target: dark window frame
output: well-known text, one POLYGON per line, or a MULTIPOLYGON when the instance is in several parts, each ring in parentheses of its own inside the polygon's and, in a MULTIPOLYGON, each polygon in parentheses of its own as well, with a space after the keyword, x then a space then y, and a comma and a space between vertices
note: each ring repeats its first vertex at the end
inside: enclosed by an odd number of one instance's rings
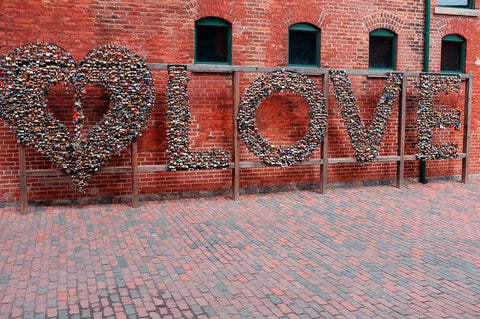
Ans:
POLYGON ((466 39, 459 35, 455 34, 450 34, 442 37, 441 62, 441 73, 465 73, 466 48, 466 39), (459 69, 446 69, 443 64, 444 58, 444 43, 446 42, 460 44, 458 60, 459 69))
POLYGON ((195 21, 194 61, 195 64, 211 64, 230 65, 232 61, 232 27, 230 22, 221 18, 215 17, 205 17, 195 21), (199 58, 199 53, 201 49, 199 47, 201 44, 198 38, 199 32, 199 28, 211 28, 213 32, 215 29, 219 31, 226 31, 226 55, 225 59, 221 60, 208 60, 199 58))
POLYGON ((374 30, 369 33, 369 69, 376 70, 395 70, 397 63, 397 34, 387 29, 380 28, 374 30), (381 67, 372 65, 372 49, 371 51, 372 38, 380 40, 384 39, 387 40, 391 40, 391 55, 390 59, 391 59, 389 67, 381 67))
POLYGON ((298 23, 290 26, 288 30, 288 65, 295 67, 320 67, 320 53, 321 49, 320 42, 320 29, 313 25, 308 23, 298 23), (309 35, 314 37, 314 45, 313 45, 315 52, 314 51, 313 63, 294 63, 294 59, 293 54, 295 49, 292 43, 292 39, 294 34, 302 35, 307 36, 309 35))

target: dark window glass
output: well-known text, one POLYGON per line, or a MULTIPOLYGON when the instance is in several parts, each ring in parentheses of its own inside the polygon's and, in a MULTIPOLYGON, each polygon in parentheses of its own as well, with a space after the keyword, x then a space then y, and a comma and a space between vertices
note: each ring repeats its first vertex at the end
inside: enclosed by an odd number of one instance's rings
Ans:
POLYGON ((371 68, 394 69, 394 43, 395 39, 394 37, 374 36, 370 36, 369 47, 369 67, 371 68))
POLYGON ((228 50, 228 35, 229 29, 226 27, 214 26, 210 26, 198 25, 196 31, 197 38, 196 41, 196 62, 210 62, 229 63, 228 59, 229 55, 228 50))
POLYGON ((293 30, 289 30, 289 64, 294 65, 307 65, 318 66, 318 50, 318 45, 317 41, 318 37, 318 32, 305 31, 293 30))
POLYGON ((446 36, 442 39, 441 52, 441 71, 445 71, 464 72, 465 56, 465 40, 462 36, 452 34, 446 36))
POLYGON ((456 42, 442 41, 442 48, 441 71, 459 71, 461 66, 460 51, 461 53, 461 43, 456 42))
POLYGON ((473 0, 438 0, 438 5, 441 6, 459 7, 472 8, 473 8, 473 0))

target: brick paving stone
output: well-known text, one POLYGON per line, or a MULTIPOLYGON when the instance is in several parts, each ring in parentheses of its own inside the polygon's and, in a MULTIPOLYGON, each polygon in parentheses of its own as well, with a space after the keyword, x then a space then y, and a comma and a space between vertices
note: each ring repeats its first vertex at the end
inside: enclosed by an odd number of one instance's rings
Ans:
POLYGON ((282 303, 282 301, 277 295, 269 294, 271 295, 267 295, 267 296, 274 305, 278 305, 282 303))
POLYGON ((480 312, 480 213, 480 180, 473 177, 468 185, 452 181, 432 181, 426 185, 411 183, 400 189, 387 186, 330 189, 324 194, 308 191, 241 196, 237 203, 228 197, 198 198, 143 202, 136 209, 124 204, 72 206, 30 206, 30 215, 22 216, 12 207, 0 208, 0 318, 210 318, 427 318, 480 318, 480 312))
POLYGON ((49 318, 56 317, 58 313, 56 308, 48 308, 47 311, 47 317, 49 318))

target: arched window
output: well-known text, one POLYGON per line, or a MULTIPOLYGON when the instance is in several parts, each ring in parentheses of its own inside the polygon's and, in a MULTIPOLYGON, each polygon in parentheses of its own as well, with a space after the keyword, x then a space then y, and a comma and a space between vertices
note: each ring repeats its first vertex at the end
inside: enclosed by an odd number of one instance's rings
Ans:
POLYGON ((458 35, 454 34, 450 34, 442 38, 441 53, 441 72, 457 72, 461 73, 465 72, 465 64, 466 46, 466 42, 464 38, 458 35))
POLYGON ((377 29, 370 32, 369 37, 369 69, 385 69, 394 70, 396 67, 397 36, 394 32, 386 29, 377 29))
POLYGON ((320 67, 320 29, 310 24, 304 23, 297 23, 289 27, 288 50, 288 62, 290 66, 305 66, 320 67))
POLYGON ((215 17, 206 17, 195 21, 195 63, 204 63, 227 64, 231 64, 231 24, 227 21, 223 19, 215 17))

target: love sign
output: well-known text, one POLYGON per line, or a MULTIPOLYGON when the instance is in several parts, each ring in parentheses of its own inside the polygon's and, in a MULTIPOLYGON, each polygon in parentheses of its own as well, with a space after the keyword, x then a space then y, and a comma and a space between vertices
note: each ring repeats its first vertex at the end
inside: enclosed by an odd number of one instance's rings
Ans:
MULTIPOLYGON (((125 48, 111 45, 103 46, 92 50, 78 64, 67 51, 55 45, 47 43, 34 43, 17 48, 0 61, 0 115, 15 134, 19 142, 33 148, 48 158, 70 176, 79 191, 83 190, 92 176, 112 155, 120 153, 144 130, 155 102, 155 93, 153 79, 143 60, 125 48), (49 108, 46 98, 51 86, 62 82, 69 90, 73 90, 75 98, 72 108, 74 130, 73 137, 66 128, 53 114, 49 108), (82 130, 84 121, 83 103, 88 85, 101 86, 107 89, 110 95, 109 110, 85 135, 82 130)), ((306 76, 295 72, 279 70, 262 75, 248 86, 240 102, 237 120, 240 136, 247 148, 268 165, 289 166, 306 159, 322 140, 327 128, 327 115, 324 97, 313 81, 306 76), (283 90, 287 90, 299 95, 306 101, 309 107, 310 118, 305 136, 289 147, 275 145, 263 138, 255 123, 256 111, 262 101, 283 90)), ((230 155, 229 151, 217 150, 196 152, 189 149, 190 116, 187 83, 189 79, 185 65, 168 66, 168 78, 166 91, 168 152, 170 170, 229 168, 230 155)), ((388 77, 368 130, 361 122, 358 103, 351 89, 351 83, 345 71, 331 70, 330 77, 345 125, 358 163, 372 162, 376 158, 403 80, 403 73, 393 73, 388 77)), ((455 109, 439 110, 433 107, 435 93, 459 90, 460 76, 451 75, 422 74, 417 123, 419 140, 417 147, 417 159, 434 159, 453 158, 457 157, 457 145, 452 143, 433 144, 433 128, 460 127, 460 111, 455 109)))
POLYGON ((118 46, 102 46, 91 51, 78 64, 67 51, 55 45, 47 43, 35 43, 19 47, 6 56, 0 63, 0 69, 2 80, 0 84, 0 113, 7 124, 17 136, 19 142, 35 149, 63 169, 72 179, 77 188, 82 191, 91 177, 112 155, 120 153, 145 127, 155 100, 153 80, 150 73, 142 59, 126 49, 118 46), (84 117, 82 107, 87 85, 96 85, 105 87, 110 95, 109 109, 100 122, 95 124, 85 137, 81 133, 84 117), (75 131, 74 136, 70 135, 64 124, 56 119, 49 108, 46 97, 52 85, 64 82, 69 89, 73 89, 75 94, 75 102, 72 108, 75 131))
MULTIPOLYGON (((245 90, 240 102, 237 120, 240 137, 249 150, 268 165, 281 166, 290 166, 309 157, 311 152, 317 148, 324 136, 327 125, 327 115, 324 97, 313 81, 306 76, 295 72, 280 70, 264 74, 251 83, 245 90), (309 104, 310 118, 306 135, 291 146, 287 147, 273 144, 264 138, 256 125, 256 112, 262 101, 283 90, 288 90, 302 97, 309 104)), ((358 102, 351 87, 351 83, 346 72, 342 70, 330 70, 330 77, 338 104, 358 163, 369 163, 375 160, 379 152, 381 144, 387 130, 387 125, 400 92, 404 75, 400 72, 391 73, 387 78, 373 115, 370 125, 367 129, 361 120, 358 102)), ((173 170, 228 167, 229 154, 225 151, 193 152, 189 150, 189 127, 190 121, 187 82, 189 81, 185 64, 168 67, 167 102, 167 115, 168 127, 167 131, 168 151, 170 157, 169 168, 173 170)), ((434 95, 440 92, 459 91, 460 77, 456 75, 442 75, 425 73, 420 76, 421 84, 418 114, 418 130, 417 159, 442 159, 457 158, 457 144, 450 143, 433 144, 433 128, 443 129, 452 126, 459 129, 461 111, 456 109, 440 110, 434 107, 434 95)))

